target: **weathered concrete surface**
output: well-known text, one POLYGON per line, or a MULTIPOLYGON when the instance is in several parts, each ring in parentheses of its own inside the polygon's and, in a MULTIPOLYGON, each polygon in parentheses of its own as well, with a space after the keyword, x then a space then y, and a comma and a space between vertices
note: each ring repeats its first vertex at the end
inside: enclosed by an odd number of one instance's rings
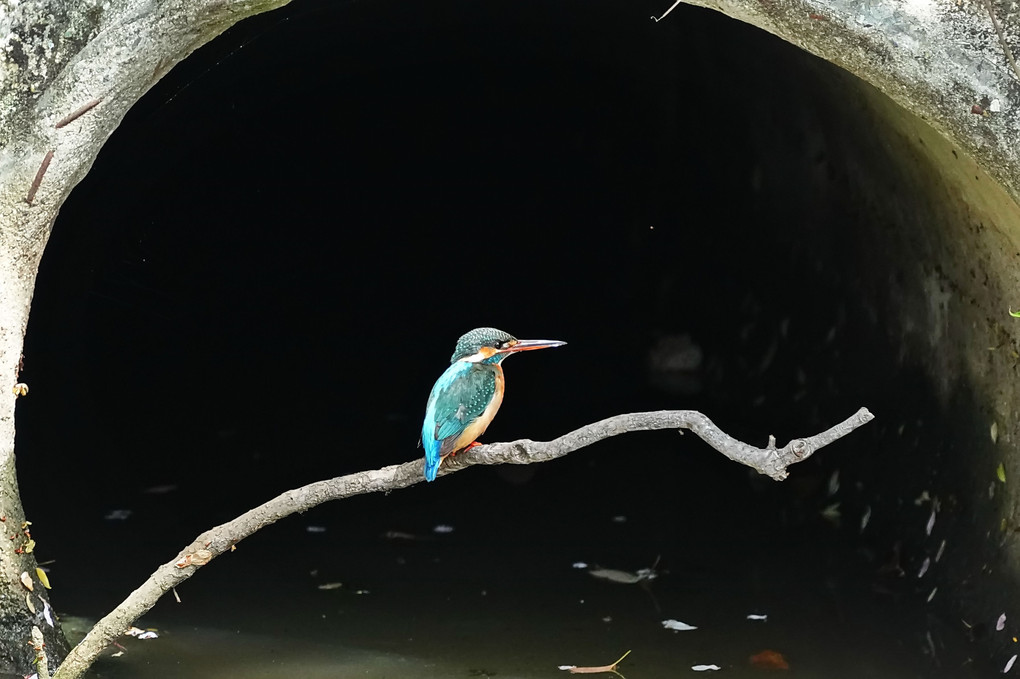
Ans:
MULTIPOLYGON (((691 0, 689 4, 706 7, 759 27, 863 78, 908 110, 920 116, 973 158, 1016 199, 1020 198, 1020 83, 1007 61, 987 8, 982 1, 918 0, 887 1, 820 0, 815 2, 764 0, 691 0), (988 111, 988 116, 972 113, 975 104, 988 111)), ((990 1, 1007 38, 1017 35, 1020 19, 1010 3, 990 1)), ((739 44, 720 47, 740 51, 739 44)))
MULTIPOLYGON (((113 0, 109 2, 67 0, 0 0, 0 469, 0 514, 17 526, 25 519, 14 470, 15 396, 24 337, 39 263, 57 214, 69 194, 90 169, 104 143, 141 96, 180 60, 243 18, 286 4, 290 0, 113 0)), ((45 634, 47 652, 53 665, 61 659, 67 648, 58 627, 42 621, 46 596, 42 587, 35 587, 36 605, 27 600, 20 573, 35 573, 35 556, 11 535, 0 546, 0 672, 27 675, 34 671, 35 653, 29 645, 31 625, 38 624, 45 634)))
MULTIPOLYGON (((1017 538, 1020 467, 1020 381, 1018 377, 1020 322, 1007 312, 1020 306, 1020 209, 1008 191, 958 145, 863 81, 802 55, 770 56, 766 66, 748 66, 752 71, 772 69, 782 73, 782 88, 774 81, 749 94, 748 128, 752 129, 764 211, 783 215, 796 240, 809 244, 824 269, 832 269, 860 314, 851 325, 869 325, 898 353, 894 381, 906 381, 912 373, 924 372, 926 405, 904 401, 875 411, 883 434, 883 452, 860 464, 870 465, 866 492, 876 520, 899 546, 899 559, 916 597, 954 623, 948 633, 960 638, 971 634, 967 626, 993 630, 1000 612, 1015 617, 1020 603, 1020 542, 1017 538), (1007 483, 997 480, 996 466, 1004 462, 1007 483), (782 94, 769 102, 768 86, 782 94), (926 525, 931 511, 936 516, 930 532, 926 525), (926 559, 924 580, 916 577, 926 559)), ((974 661, 1001 668, 1014 651, 1010 632, 983 635, 974 651, 974 661)), ((863 344, 848 348, 853 354, 869 351, 863 344)), ((979 126, 995 119, 972 116, 979 126)))

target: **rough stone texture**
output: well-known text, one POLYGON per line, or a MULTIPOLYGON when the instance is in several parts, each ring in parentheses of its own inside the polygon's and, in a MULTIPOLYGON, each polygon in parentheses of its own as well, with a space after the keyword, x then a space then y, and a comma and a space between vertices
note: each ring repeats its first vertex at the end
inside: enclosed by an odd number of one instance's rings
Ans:
MULTIPOLYGON (((859 76, 926 121, 981 164, 989 174, 1005 186, 1014 199, 1020 198, 1020 83, 1007 61, 986 6, 980 1, 955 2, 927 0, 905 0, 901 2, 834 0, 780 2, 776 0, 740 0, 734 1, 692 0, 690 4, 708 7, 764 29, 859 76), (988 116, 971 113, 975 104, 988 111, 988 116)), ((994 10, 1007 38, 1018 34, 1020 20, 1009 2, 994 2, 994 10)), ((1020 48, 1014 38, 1013 50, 1020 48)), ((739 50, 736 45, 723 48, 739 50)))
MULTIPOLYGON (((0 515, 19 525, 24 519, 14 468, 14 392, 38 265, 59 208, 77 183, 85 176, 104 143, 133 104, 172 66, 240 19, 286 4, 288 0, 67 0, 1 0, 0 5, 0 470, 0 515), (88 112, 71 121, 70 115, 93 102, 88 112)), ((37 624, 46 635, 46 648, 56 662, 67 650, 59 631, 28 610, 20 572, 35 573, 33 555, 16 553, 20 539, 0 539, 0 671, 29 675, 33 670, 34 653, 29 646, 31 625, 37 624)))
MULTIPOLYGON (((782 72, 782 102, 771 101, 760 91, 749 92, 748 129, 753 131, 763 211, 782 215, 795 240, 810 247, 823 270, 832 272, 856 307, 850 326, 870 325, 899 355, 894 379, 902 383, 919 373, 926 375, 917 403, 903 402, 875 410, 878 428, 886 432, 871 456, 855 458, 869 467, 860 477, 870 479, 864 491, 889 545, 898 543, 904 569, 916 569, 926 558, 932 563, 924 580, 913 585, 918 602, 942 613, 944 621, 993 622, 1020 602, 1020 545, 1015 538, 1016 479, 1020 477, 1020 460, 1014 448, 1020 437, 1018 321, 1007 312, 1020 306, 1020 207, 980 164, 924 121, 862 81, 799 53, 748 68, 782 72), (998 462, 1005 462, 1007 484, 995 480, 998 462), (915 500, 924 493, 934 499, 919 508, 915 500), (935 512, 934 530, 925 531, 930 510, 935 512)), ((1008 634, 986 636, 975 658, 1001 668, 1014 651, 1008 634)), ((965 636, 964 626, 952 626, 948 634, 965 636)), ((860 344, 852 353, 867 353, 870 347, 860 344)))

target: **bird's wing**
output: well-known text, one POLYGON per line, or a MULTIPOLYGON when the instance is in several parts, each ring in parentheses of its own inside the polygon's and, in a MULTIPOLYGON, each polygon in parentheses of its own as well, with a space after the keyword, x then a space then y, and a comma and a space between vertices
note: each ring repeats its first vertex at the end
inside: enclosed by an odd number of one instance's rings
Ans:
POLYGON ((458 362, 451 365, 436 382, 428 403, 422 434, 422 438, 427 454, 432 451, 438 456, 444 456, 450 453, 457 438, 467 427, 483 413, 491 401, 496 389, 496 376, 494 370, 474 363, 458 362))

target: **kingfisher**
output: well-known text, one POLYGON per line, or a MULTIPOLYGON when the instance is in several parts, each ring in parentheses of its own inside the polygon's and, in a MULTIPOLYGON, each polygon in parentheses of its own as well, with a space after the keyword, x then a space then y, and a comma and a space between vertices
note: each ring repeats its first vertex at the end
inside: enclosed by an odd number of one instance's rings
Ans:
POLYGON ((501 405, 504 393, 504 373, 500 363, 512 353, 561 346, 567 343, 554 340, 521 340, 496 328, 485 327, 474 329, 459 338, 449 366, 439 378, 433 387, 427 403, 421 438, 425 451, 424 477, 430 482, 435 479, 442 459, 477 444, 475 440, 483 434, 501 405))

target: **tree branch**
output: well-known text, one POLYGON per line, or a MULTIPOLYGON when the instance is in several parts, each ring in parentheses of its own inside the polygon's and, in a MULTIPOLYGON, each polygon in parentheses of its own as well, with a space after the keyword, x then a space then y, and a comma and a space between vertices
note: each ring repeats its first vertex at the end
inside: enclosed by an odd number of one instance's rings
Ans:
MULTIPOLYGON (((294 513, 303 512, 325 502, 362 494, 403 488, 423 481, 423 460, 417 460, 312 483, 286 492, 228 522, 201 534, 173 560, 160 566, 146 581, 110 613, 99 621, 69 655, 53 675, 53 679, 76 679, 84 674, 101 652, 156 603, 161 596, 196 573, 199 568, 257 531, 294 513)), ((477 446, 446 460, 439 470, 440 477, 477 464, 527 464, 552 460, 610 437, 634 431, 670 429, 689 429, 720 453, 779 481, 788 477, 787 467, 808 458, 816 451, 873 419, 873 415, 864 407, 850 418, 814 436, 792 440, 783 448, 776 448, 774 437, 770 436, 766 448, 760 449, 732 438, 697 411, 660 411, 619 415, 588 425, 548 442, 523 440, 477 446)))

